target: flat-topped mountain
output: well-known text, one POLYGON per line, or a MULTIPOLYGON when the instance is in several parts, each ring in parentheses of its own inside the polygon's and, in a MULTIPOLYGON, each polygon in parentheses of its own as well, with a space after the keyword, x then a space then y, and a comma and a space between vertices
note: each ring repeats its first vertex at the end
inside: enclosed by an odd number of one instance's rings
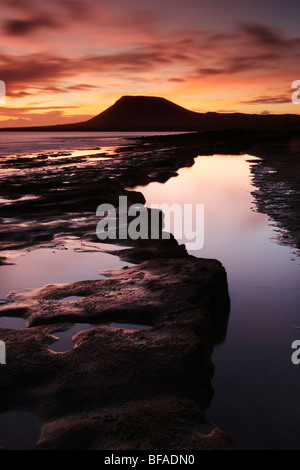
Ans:
POLYGON ((188 110, 166 99, 159 97, 137 96, 123 96, 113 105, 103 112, 86 122, 86 125, 93 127, 100 127, 124 129, 125 128, 131 130, 138 128, 149 129, 159 129, 163 128, 170 129, 196 125, 201 114, 188 110))
POLYGON ((65 131, 196 131, 220 129, 279 129, 300 129, 300 116, 296 114, 269 115, 234 113, 218 113, 212 112, 202 113, 191 111, 161 97, 143 96, 123 96, 107 109, 96 116, 87 121, 71 124, 12 129, 9 130, 42 130, 65 131))

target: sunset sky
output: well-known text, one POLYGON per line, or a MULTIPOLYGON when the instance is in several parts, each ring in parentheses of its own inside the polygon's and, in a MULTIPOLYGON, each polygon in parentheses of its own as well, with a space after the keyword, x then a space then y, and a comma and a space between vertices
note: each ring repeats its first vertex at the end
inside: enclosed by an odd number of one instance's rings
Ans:
POLYGON ((52 124, 83 121, 103 111, 123 95, 145 95, 162 96, 193 111, 241 112, 254 113, 300 113, 300 107, 291 102, 292 82, 300 79, 300 0, 108 0, 51 0, 0 0, 0 27, 1 31, 0 78, 6 85, 6 104, 1 106, 0 127, 52 124))

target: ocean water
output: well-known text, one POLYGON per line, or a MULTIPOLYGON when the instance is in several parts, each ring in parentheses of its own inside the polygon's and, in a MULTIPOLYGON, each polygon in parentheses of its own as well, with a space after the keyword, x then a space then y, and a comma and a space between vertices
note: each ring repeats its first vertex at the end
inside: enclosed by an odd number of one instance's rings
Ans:
POLYGON ((0 156, 19 155, 23 155, 35 153, 62 151, 94 149, 99 149, 109 147, 117 147, 122 145, 126 145, 135 137, 154 135, 163 135, 170 134, 170 132, 79 132, 21 132, 14 131, 10 132, 0 132, 0 156))

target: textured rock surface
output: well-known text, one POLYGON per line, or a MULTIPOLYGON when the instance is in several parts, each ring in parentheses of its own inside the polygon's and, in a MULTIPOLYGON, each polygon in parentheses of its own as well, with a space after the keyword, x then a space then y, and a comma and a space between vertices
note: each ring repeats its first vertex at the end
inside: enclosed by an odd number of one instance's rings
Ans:
POLYGON ((229 303, 225 271, 217 261, 196 259, 189 256, 172 260, 164 259, 147 261, 137 266, 104 273, 109 277, 98 281, 86 281, 63 285, 48 285, 36 290, 14 295, 13 302, 2 307, 1 315, 22 315, 27 321, 27 328, 22 330, 3 329, 0 334, 7 345, 7 365, 2 368, 1 394, 3 409, 24 408, 37 414, 43 423, 40 444, 43 448, 57 449, 61 448, 134 449, 191 449, 227 447, 237 448, 237 444, 213 425, 206 435, 196 427, 208 421, 202 413, 212 397, 211 381, 214 371, 210 358, 214 344, 224 338, 229 311, 229 303), (74 349, 61 353, 52 352, 49 347, 54 340, 56 331, 78 322, 94 324, 91 328, 78 334, 74 339, 76 345, 74 349), (153 328, 136 331, 114 328, 106 324, 117 321, 127 323, 145 323, 153 328), (61 303, 62 298, 73 295, 82 296, 81 300, 61 303))
MULTIPOLYGON (((188 255, 184 247, 171 240, 138 241, 123 250, 122 241, 114 253, 135 266, 104 274, 107 278, 97 281, 84 281, 63 285, 49 285, 21 294, 12 294, 1 307, 0 316, 18 316, 26 319, 28 327, 19 330, 1 329, 1 340, 7 344, 7 365, 1 365, 0 411, 21 409, 34 412, 42 422, 39 446, 48 449, 236 449, 240 446, 205 418, 205 410, 213 395, 211 381, 214 371, 211 356, 215 344, 224 339, 230 309, 225 270, 218 261, 198 259, 188 255), (61 354, 51 350, 57 330, 68 329, 74 323, 91 323, 91 328, 76 335, 74 348, 61 354), (108 326, 111 322, 144 323, 152 328, 141 330, 125 330, 108 326), (64 297, 77 295, 84 298, 71 302, 61 302, 64 297)), ((291 163, 298 154, 298 146, 291 146, 291 135, 276 136, 240 131, 232 134, 225 133, 157 138, 147 142, 143 140, 119 151, 113 160, 105 160, 98 166, 84 158, 49 158, 45 155, 16 162, 15 158, 7 159, 1 166, 12 171, 18 163, 19 170, 3 175, 2 197, 10 201, 1 205, 2 222, 0 236, 3 250, 15 250, 45 246, 57 247, 70 235, 89 242, 96 242, 95 228, 99 219, 94 215, 98 204, 105 202, 117 203, 119 195, 127 195, 131 202, 144 203, 143 194, 124 189, 153 181, 165 181, 181 167, 193 164, 195 156, 219 153, 245 153, 261 156, 264 160, 254 173, 260 210, 272 213, 293 238, 296 247, 299 240, 297 194, 293 192, 290 199, 276 198, 283 182, 289 190, 297 191, 298 166, 291 163), (289 152, 284 165, 279 154, 288 148, 289 152), (279 180, 270 192, 267 186, 274 177, 279 180), (276 173, 259 172, 263 167, 276 169, 276 173), (274 149, 275 136, 279 151, 274 149)), ((7 263, 5 255, 1 254, 0 262, 7 263)))

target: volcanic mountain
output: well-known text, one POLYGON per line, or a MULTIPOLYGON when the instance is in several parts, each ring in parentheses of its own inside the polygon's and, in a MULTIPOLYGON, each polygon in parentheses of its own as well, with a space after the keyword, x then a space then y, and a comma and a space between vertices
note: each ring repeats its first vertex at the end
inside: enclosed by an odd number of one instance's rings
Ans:
POLYGON ((198 124, 199 118, 203 116, 198 113, 188 110, 166 99, 158 97, 138 96, 123 96, 113 105, 106 110, 85 123, 89 127, 121 130, 134 130, 138 129, 145 130, 154 130, 159 129, 168 130, 193 127, 198 124))
POLYGON ((216 113, 214 112, 202 113, 191 111, 161 97, 143 96, 123 96, 107 109, 96 116, 84 122, 62 125, 20 128, 12 128, 8 130, 24 130, 75 131, 198 131, 220 129, 292 129, 300 129, 300 116, 296 114, 269 115, 234 113, 216 113))

